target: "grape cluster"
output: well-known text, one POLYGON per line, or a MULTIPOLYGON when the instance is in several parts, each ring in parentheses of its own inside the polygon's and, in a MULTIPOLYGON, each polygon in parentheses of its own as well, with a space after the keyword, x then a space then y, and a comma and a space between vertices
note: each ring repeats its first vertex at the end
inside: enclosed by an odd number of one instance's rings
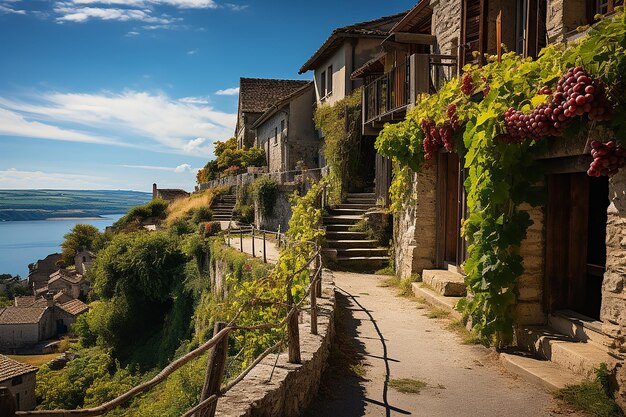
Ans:
POLYGON ((474 91, 473 79, 470 73, 465 73, 462 78, 461 89, 461 90, 465 95, 470 96, 474 91))
POLYGON ((424 141, 423 142, 424 156, 426 160, 430 160, 441 147, 445 147, 448 152, 453 152, 454 150, 453 132, 454 130, 450 122, 445 122, 442 126, 438 127, 436 125, 433 121, 424 119, 421 123, 421 127, 425 135, 424 141))
POLYGON ((610 176, 614 175, 618 170, 626 165, 626 149, 612 141, 605 143, 598 141, 591 141, 591 154, 594 159, 587 173, 590 177, 610 176))
MULTIPOLYGON (((575 117, 587 114, 590 120, 608 120, 611 116, 611 108, 605 94, 604 87, 600 82, 595 82, 582 67, 576 67, 568 70, 558 81, 556 91, 549 103, 540 105, 529 114, 524 114, 512 108, 508 109, 504 115, 507 133, 500 138, 504 143, 520 143, 527 139, 531 139, 537 141, 546 136, 560 136, 563 130, 568 127, 575 117)), ((546 86, 539 90, 540 94, 552 95, 552 90, 546 86)))
POLYGON ((457 105, 454 103, 452 103, 448 106, 447 111, 447 116, 450 122, 451 126, 453 130, 457 130, 460 126, 460 124, 457 112, 457 105))
POLYGON ((486 77, 482 76, 481 77, 482 81, 485 83, 485 87, 483 89, 483 96, 485 97, 489 94, 490 90, 490 86, 486 77))

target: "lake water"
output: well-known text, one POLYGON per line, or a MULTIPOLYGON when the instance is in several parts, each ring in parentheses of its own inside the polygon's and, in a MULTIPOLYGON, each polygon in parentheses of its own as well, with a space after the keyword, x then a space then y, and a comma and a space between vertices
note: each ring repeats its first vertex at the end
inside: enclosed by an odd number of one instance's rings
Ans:
POLYGON ((90 224, 104 230, 124 215, 105 215, 103 219, 95 220, 59 220, 0 222, 0 274, 6 273, 14 275, 18 274, 24 279, 28 276, 28 264, 35 262, 46 257, 47 255, 61 251, 60 245, 65 234, 69 232, 76 224, 90 224))

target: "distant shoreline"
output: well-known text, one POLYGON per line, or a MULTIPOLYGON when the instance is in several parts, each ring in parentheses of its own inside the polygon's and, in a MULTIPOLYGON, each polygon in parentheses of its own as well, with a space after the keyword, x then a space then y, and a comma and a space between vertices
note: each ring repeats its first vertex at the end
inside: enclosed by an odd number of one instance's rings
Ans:
POLYGON ((43 220, 45 221, 68 221, 89 220, 104 220, 109 218, 107 217, 98 216, 96 217, 65 217, 47 218, 43 220))

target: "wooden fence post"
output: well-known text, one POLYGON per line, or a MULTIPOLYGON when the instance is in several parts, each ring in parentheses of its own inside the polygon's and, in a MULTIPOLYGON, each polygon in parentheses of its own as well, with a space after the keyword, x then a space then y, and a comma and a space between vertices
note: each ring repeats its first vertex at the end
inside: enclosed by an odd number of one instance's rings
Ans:
POLYGON ((321 298, 322 296, 322 271, 320 270, 322 266, 321 263, 321 254, 318 254, 315 259, 315 272, 320 271, 319 274, 318 279, 315 286, 315 290, 316 296, 321 298))
POLYGON ((254 259, 256 257, 255 250, 255 229, 253 225, 252 230, 252 255, 254 259))
MULTIPOLYGON (((212 349, 208 362, 206 371, 204 384, 201 395, 201 402, 214 395, 219 394, 226 364, 228 347, 228 336, 226 336, 212 349)), ((198 413, 197 417, 215 417, 217 402, 213 402, 203 410, 198 413)), ((215 322, 214 336, 225 328, 227 324, 223 322, 215 322)))
POLYGON ((263 262, 266 263, 267 263, 266 246, 266 233, 267 232, 263 231, 263 262))
POLYGON ((15 399, 9 389, 5 387, 0 387, 0 416, 7 417, 15 417, 16 407, 15 399))
POLYGON ((311 314, 310 312, 311 320, 311 334, 316 335, 318 334, 317 311, 317 297, 316 290, 317 284, 313 285, 313 281, 317 275, 317 270, 314 270, 311 275, 312 279, 310 291, 310 302, 311 314))
POLYGON ((243 252, 243 230, 241 230, 239 231, 240 239, 240 252, 243 252))
MULTIPOLYGON (((299 322, 298 318, 299 312, 295 311, 289 319, 287 325, 288 329, 288 349, 289 363, 296 364, 301 364, 301 357, 299 337, 299 322)), ((290 311, 296 306, 291 291, 291 282, 287 286, 287 304, 289 307, 290 311)))

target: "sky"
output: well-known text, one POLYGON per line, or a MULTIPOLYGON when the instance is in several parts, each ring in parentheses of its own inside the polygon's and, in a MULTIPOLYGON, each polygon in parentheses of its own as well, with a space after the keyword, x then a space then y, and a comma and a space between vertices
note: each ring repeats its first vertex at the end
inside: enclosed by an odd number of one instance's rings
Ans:
POLYGON ((194 189, 196 171, 212 158, 214 142, 233 136, 236 119, 239 77, 311 79, 311 73, 298 75, 298 70, 331 33, 334 28, 404 11, 413 6, 416 0, 319 0, 303 2, 283 0, 111 0, 0 0, 0 189, 48 188, 55 189, 116 189, 150 191, 154 181, 162 188, 194 189))

